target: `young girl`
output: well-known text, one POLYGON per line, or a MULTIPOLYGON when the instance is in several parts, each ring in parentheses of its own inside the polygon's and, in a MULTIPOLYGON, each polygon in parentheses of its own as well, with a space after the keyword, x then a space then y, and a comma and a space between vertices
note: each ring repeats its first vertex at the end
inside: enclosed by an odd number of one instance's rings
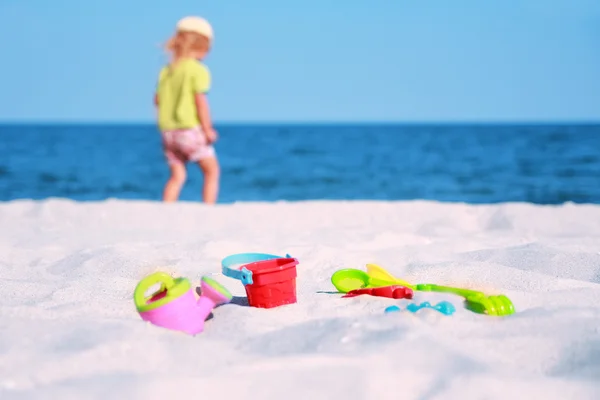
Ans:
POLYGON ((172 54, 171 62, 160 71, 155 98, 155 104, 158 109, 158 125, 161 132, 164 152, 171 175, 164 189, 163 198, 164 202, 173 202, 177 200, 186 178, 186 163, 190 161, 198 163, 204 175, 203 199, 205 203, 214 204, 217 199, 219 184, 219 166, 213 144, 217 139, 217 134, 212 126, 207 97, 211 82, 210 71, 201 61, 210 49, 213 38, 212 26, 204 19, 199 17, 185 17, 177 23, 175 35, 166 43, 166 49, 172 54))

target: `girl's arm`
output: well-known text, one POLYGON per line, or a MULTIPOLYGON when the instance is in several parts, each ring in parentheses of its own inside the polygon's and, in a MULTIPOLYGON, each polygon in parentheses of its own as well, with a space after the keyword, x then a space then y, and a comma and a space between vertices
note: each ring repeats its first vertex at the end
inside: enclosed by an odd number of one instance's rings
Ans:
POLYGON ((201 127, 205 132, 212 129, 212 123, 210 115, 210 111, 207 96, 203 93, 198 93, 195 97, 197 110, 201 125, 201 127))
POLYGON ((196 106, 202 129, 206 135, 209 142, 211 143, 216 141, 216 133, 213 128, 212 123, 208 101, 206 94, 202 93, 198 93, 195 97, 196 102, 196 106))

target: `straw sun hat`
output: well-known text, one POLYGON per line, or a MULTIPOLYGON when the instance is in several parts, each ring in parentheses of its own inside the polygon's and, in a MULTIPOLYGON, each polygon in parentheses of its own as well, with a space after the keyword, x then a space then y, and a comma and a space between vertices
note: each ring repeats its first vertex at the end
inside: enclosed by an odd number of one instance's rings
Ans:
POLYGON ((183 18, 178 21, 176 27, 177 31, 184 31, 193 32, 197 33, 206 37, 212 41, 213 37, 213 30, 209 22, 203 18, 195 16, 188 16, 183 18))

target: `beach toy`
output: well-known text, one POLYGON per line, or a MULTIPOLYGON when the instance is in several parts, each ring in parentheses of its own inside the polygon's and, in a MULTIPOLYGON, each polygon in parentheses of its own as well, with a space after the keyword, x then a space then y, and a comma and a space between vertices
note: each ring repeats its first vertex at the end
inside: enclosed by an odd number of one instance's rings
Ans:
POLYGON ((395 284, 401 285, 415 290, 415 286, 407 281, 397 278, 391 274, 383 268, 378 265, 374 264, 366 264, 366 269, 368 273, 372 280, 376 281, 386 281, 395 282, 395 284))
POLYGON ((188 278, 174 278, 163 272, 156 272, 146 277, 139 282, 134 292, 134 301, 138 312, 143 320, 164 328, 183 332, 193 335, 203 332, 205 321, 213 309, 218 305, 230 302, 232 297, 228 290, 212 279, 207 277, 201 277, 201 295, 197 300, 188 278), (144 294, 153 286, 160 283, 160 288, 149 297, 144 294))
POLYGON ((482 292, 473 290, 456 288, 431 284, 420 284, 414 285, 395 277, 383 268, 374 264, 367 264, 367 272, 355 269, 344 269, 336 271, 332 276, 331 281, 338 291, 346 293, 352 290, 369 287, 379 287, 392 285, 396 284, 420 291, 426 291, 444 293, 450 293, 464 297, 465 301, 465 307, 471 311, 492 316, 504 316, 514 314, 514 306, 510 299, 504 295, 486 295, 482 292))
POLYGON ((347 293, 353 290, 372 287, 377 287, 397 285, 409 288, 414 289, 414 286, 408 282, 394 277, 390 275, 382 268, 374 264, 367 264, 367 272, 356 269, 344 269, 336 271, 332 276, 331 281, 338 291, 342 293, 347 293))
MULTIPOLYGON (((446 301, 442 301, 433 306, 428 302, 424 302, 419 304, 413 303, 409 304, 406 308, 406 310, 415 313, 423 308, 427 308, 432 309, 438 311, 443 314, 447 315, 451 315, 455 312, 455 308, 452 303, 446 301)), ((385 313, 396 312, 401 311, 400 307, 394 305, 387 307, 384 311, 385 313)))
POLYGON ((296 280, 297 274, 296 267, 298 260, 288 255, 284 257, 261 253, 242 253, 229 256, 222 260, 222 273, 226 276, 240 280, 244 285, 250 306, 260 308, 272 308, 297 302, 296 293, 296 280), (232 267, 239 264, 243 266, 236 268, 232 267))
MULTIPOLYGON (((444 293, 449 293, 461 296, 465 301, 465 307, 471 311, 482 314, 486 314, 490 316, 504 316, 514 314, 515 310, 512 302, 506 295, 493 295, 489 296, 479 291, 444 286, 433 284, 418 284, 413 286, 414 290, 444 293)), ((379 266, 379 270, 375 273, 377 277, 385 276, 389 279, 395 279, 394 276, 379 266)))
POLYGON ((344 298, 359 296, 365 294, 378 297, 383 297, 397 299, 411 299, 413 296, 413 291, 412 289, 397 285, 391 285, 393 286, 388 286, 372 288, 355 289, 342 296, 344 298))
POLYGON ((442 293, 451 293, 463 297, 465 302, 465 307, 470 310, 477 313, 490 315, 491 316, 504 316, 514 314, 514 305, 508 297, 502 294, 489 296, 479 291, 443 286, 432 284, 417 284, 417 290, 422 291, 426 291, 442 293))

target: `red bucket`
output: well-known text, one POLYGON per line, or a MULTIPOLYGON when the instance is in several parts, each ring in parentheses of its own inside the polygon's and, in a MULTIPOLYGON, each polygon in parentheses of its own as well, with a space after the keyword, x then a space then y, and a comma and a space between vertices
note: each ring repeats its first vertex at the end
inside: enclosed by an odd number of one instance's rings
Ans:
POLYGON ((271 308, 283 305, 296 303, 296 280, 297 274, 296 267, 298 260, 294 258, 278 258, 246 264, 245 267, 252 272, 252 277, 253 283, 245 286, 248 302, 250 306, 260 308, 271 308))

